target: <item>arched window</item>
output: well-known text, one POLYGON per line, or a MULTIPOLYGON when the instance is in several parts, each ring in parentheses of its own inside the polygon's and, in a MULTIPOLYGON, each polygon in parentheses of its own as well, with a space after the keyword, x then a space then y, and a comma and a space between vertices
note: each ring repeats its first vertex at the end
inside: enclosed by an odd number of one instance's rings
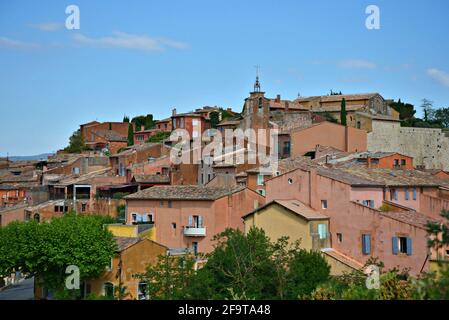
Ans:
POLYGON ((35 218, 33 219, 37 222, 40 222, 40 215, 37 213, 35 213, 33 218, 35 218))
POLYGON ((103 294, 105 297, 112 298, 114 297, 114 285, 112 283, 108 282, 105 282, 103 286, 103 294))

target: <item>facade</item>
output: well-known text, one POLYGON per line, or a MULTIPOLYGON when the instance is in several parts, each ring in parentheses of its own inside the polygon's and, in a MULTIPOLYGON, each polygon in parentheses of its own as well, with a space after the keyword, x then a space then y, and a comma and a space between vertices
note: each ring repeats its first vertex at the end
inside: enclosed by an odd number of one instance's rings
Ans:
POLYGON ((397 152, 414 158, 414 166, 424 169, 441 169, 447 171, 449 170, 449 138, 448 133, 444 132, 440 129, 424 128, 417 128, 401 127, 399 122, 375 120, 372 124, 372 130, 367 136, 367 147, 369 151, 397 152))
POLYGON ((136 222, 141 217, 153 221, 156 235, 154 240, 170 248, 192 248, 197 252, 210 252, 213 248, 212 237, 228 228, 237 228, 243 230, 243 222, 241 218, 244 214, 251 211, 256 207, 264 203, 264 198, 252 191, 243 187, 227 188, 200 186, 156 186, 125 197, 127 204, 127 225, 136 222))
POLYGON ((171 118, 172 122, 172 130, 179 129, 184 129, 188 132, 190 139, 200 137, 207 128, 206 125, 206 121, 204 117, 200 114, 192 113, 186 113, 178 114, 174 113, 171 118))

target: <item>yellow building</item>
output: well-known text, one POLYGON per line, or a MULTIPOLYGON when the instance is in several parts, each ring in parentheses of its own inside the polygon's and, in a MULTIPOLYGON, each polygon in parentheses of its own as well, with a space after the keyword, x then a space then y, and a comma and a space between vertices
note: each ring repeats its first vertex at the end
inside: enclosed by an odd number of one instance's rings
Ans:
POLYGON ((326 216, 297 200, 275 200, 256 209, 243 217, 245 226, 245 232, 247 232, 253 227, 263 229, 271 241, 275 241, 284 236, 288 236, 291 244, 299 239, 301 248, 308 250, 312 250, 321 251, 331 267, 331 274, 336 275, 362 268, 363 265, 331 248, 329 228, 329 217, 326 216))

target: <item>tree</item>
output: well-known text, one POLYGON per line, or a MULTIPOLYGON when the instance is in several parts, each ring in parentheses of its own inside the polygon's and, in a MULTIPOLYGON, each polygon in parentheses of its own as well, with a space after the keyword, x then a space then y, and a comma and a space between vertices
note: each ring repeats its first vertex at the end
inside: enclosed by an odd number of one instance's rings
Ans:
POLYGON ((130 146, 134 145, 134 133, 133 124, 131 123, 129 123, 128 128, 128 135, 127 139, 128 143, 128 146, 130 146))
POLYGON ((434 110, 433 114, 432 115, 432 120, 440 125, 445 128, 449 128, 449 107, 445 107, 447 108, 441 108, 434 110))
POLYGON ((195 276, 195 272, 194 267, 195 261, 194 257, 189 255, 181 256, 176 256, 160 255, 155 265, 149 265, 147 268, 145 273, 136 275, 136 277, 147 283, 147 293, 150 299, 175 300, 186 299, 190 298, 190 287, 193 283, 195 276))
POLYGON ((134 117, 131 121, 131 123, 134 123, 136 129, 134 130, 139 131, 141 131, 142 126, 146 131, 155 127, 155 123, 153 119, 153 115, 152 114, 148 114, 145 116, 140 116, 134 117))
POLYGON ((63 150, 69 153, 80 153, 86 150, 87 150, 87 146, 86 146, 84 138, 81 133, 80 130, 76 130, 69 139, 69 146, 68 146, 63 150))
POLYGON ((103 228, 103 224, 113 222, 111 218, 99 216, 80 216, 70 213, 61 218, 54 218, 48 223, 40 224, 34 221, 24 222, 14 222, 0 229, 0 275, 5 276, 16 270, 36 276, 43 286, 55 292, 64 291, 66 266, 75 265, 80 269, 80 279, 94 278, 99 276, 116 252, 116 244, 111 233, 103 228))
POLYGON ((148 138, 147 142, 153 143, 157 143, 162 141, 166 139, 170 136, 170 132, 159 132, 155 134, 155 135, 148 138))
POLYGON ((125 123, 129 123, 130 121, 129 117, 125 115, 123 119, 124 124, 125 123))
MULTIPOLYGON (((447 262, 439 261, 440 273, 430 272, 428 273, 416 282, 416 299, 426 299, 445 300, 449 299, 449 268, 447 262)), ((427 232, 429 237, 428 246, 436 252, 437 252, 449 245, 449 210, 442 210, 441 215, 446 222, 428 222, 427 227, 427 232)))
POLYGON ((347 124, 347 120, 346 103, 345 98, 343 98, 341 102, 341 107, 340 118, 341 125, 346 126, 347 124))
POLYGON ((414 105, 407 103, 403 103, 400 98, 397 102, 394 102, 390 103, 390 107, 391 107, 400 114, 399 115, 400 120, 403 120, 403 123, 407 124, 407 126, 411 125, 414 119, 415 119, 414 116, 416 112, 414 109, 414 105))
POLYGON ((424 115, 424 121, 427 122, 432 118, 432 115, 434 111, 433 106, 433 102, 425 98, 422 100, 421 108, 423 109, 424 115))
POLYGON ((216 111, 214 111, 209 114, 210 118, 210 122, 211 128, 216 128, 218 124, 220 121, 220 113, 216 111))

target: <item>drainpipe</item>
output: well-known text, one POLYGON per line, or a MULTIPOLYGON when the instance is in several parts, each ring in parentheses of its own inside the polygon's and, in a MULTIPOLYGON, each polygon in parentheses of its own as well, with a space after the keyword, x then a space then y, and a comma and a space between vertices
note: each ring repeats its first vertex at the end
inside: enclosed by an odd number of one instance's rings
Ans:
POLYGON ((345 126, 345 152, 349 152, 348 147, 349 149, 349 143, 348 130, 348 126, 345 126))

